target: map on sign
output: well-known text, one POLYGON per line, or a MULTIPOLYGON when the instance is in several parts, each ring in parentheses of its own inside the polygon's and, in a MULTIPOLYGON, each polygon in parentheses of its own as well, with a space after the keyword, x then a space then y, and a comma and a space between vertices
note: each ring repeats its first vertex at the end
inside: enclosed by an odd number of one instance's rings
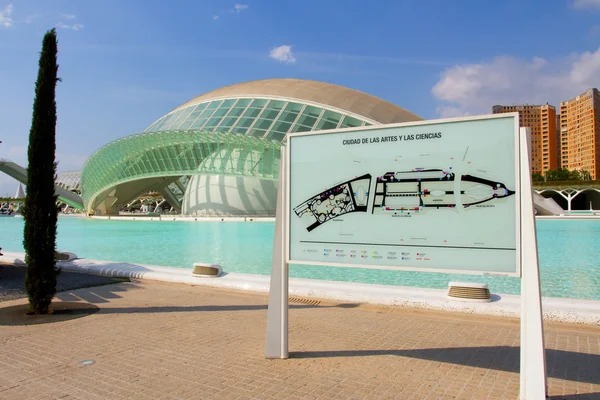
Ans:
POLYGON ((299 217, 310 218, 313 222, 307 229, 309 232, 324 223, 342 215, 353 212, 363 212, 367 211, 368 197, 371 180, 371 176, 367 174, 336 186, 328 189, 310 198, 293 209, 299 217))
POLYGON ((290 262, 426 270, 440 270, 482 273, 517 274, 518 234, 516 132, 518 128, 512 115, 501 117, 350 130, 340 132, 290 135, 289 145, 290 213, 289 218, 290 262))

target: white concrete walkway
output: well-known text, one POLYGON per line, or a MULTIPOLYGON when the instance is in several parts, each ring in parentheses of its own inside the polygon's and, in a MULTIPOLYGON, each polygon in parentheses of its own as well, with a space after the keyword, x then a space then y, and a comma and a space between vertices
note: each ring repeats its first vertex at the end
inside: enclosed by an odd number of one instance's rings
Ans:
MULTIPOLYGON (((401 306, 485 315, 513 317, 519 318, 520 312, 520 295, 492 294, 492 303, 470 303, 451 300, 446 297, 446 290, 410 287, 290 278, 289 296, 305 297, 400 307, 401 306)), ((192 269, 115 262, 85 259, 77 259, 70 262, 58 262, 57 265, 65 271, 78 272, 105 276, 122 277, 209 286, 222 288, 263 292, 269 292, 269 276, 225 272, 218 278, 207 278, 192 276, 192 269)), ((600 324, 600 301, 544 297, 543 302, 543 313, 546 320, 565 322, 591 324, 600 324)), ((24 264, 24 253, 4 252, 4 257, 0 257, 0 263, 24 264)))

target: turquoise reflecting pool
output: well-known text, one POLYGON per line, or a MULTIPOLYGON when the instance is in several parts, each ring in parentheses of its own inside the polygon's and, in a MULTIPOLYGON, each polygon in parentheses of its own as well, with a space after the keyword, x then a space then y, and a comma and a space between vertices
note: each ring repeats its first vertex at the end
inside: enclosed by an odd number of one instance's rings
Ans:
MULTIPOLYGON (((72 252, 84 258, 189 268, 198 261, 222 264, 225 271, 269 275, 274 231, 274 223, 126 221, 104 220, 94 220, 72 217, 60 217, 59 222, 57 249, 72 252)), ((539 253, 543 296, 564 297, 600 300, 600 221, 542 220, 537 222, 539 253)), ((520 290, 519 279, 513 278, 396 271, 385 271, 291 265, 290 272, 292 277, 432 288, 446 288, 449 281, 454 280, 483 282, 488 283, 492 292, 518 294, 520 290)), ((0 247, 7 251, 23 251, 22 242, 23 218, 1 217, 0 222, 0 247)))

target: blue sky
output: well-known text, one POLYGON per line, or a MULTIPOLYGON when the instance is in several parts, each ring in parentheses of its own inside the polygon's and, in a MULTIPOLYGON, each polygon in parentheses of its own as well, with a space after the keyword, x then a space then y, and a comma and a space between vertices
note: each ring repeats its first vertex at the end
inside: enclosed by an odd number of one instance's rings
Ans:
MULTIPOLYGON (((559 102, 600 84, 600 0, 506 0, 502 1, 458 0, 301 1, 211 1, 105 0, 96 2, 71 0, 0 0, 0 156, 25 164, 37 63, 43 34, 48 28, 57 27, 59 42, 59 75, 64 81, 58 85, 57 157, 60 170, 80 169, 89 155, 109 141, 139 132, 176 106, 208 90, 243 81, 276 77, 290 77, 327 81, 373 94, 427 118, 490 113, 493 104, 559 102)), ((0 173, 0 196, 15 193, 17 182, 0 173)))

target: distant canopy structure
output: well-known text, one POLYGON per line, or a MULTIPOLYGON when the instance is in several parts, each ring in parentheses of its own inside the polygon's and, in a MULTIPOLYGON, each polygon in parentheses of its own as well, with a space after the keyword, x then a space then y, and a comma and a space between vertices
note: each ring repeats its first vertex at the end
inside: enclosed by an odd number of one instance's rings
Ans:
POLYGON ((78 192, 81 190, 81 171, 64 171, 57 173, 56 184, 57 185, 67 190, 78 192))
POLYGON ((25 198, 25 193, 23 187, 21 183, 19 183, 15 194, 14 197, 15 198, 20 199, 25 198))
POLYGON ((160 193, 175 209, 186 215, 209 216, 273 216, 275 212, 280 147, 287 133, 326 130, 422 120, 418 116, 382 99, 351 89, 322 82, 294 79, 268 79, 235 84, 206 93, 183 104, 152 123, 143 133, 123 138, 107 144, 92 155, 85 165, 81 177, 81 189, 85 207, 89 213, 100 215, 114 215, 131 201, 143 194, 152 191, 160 193))

